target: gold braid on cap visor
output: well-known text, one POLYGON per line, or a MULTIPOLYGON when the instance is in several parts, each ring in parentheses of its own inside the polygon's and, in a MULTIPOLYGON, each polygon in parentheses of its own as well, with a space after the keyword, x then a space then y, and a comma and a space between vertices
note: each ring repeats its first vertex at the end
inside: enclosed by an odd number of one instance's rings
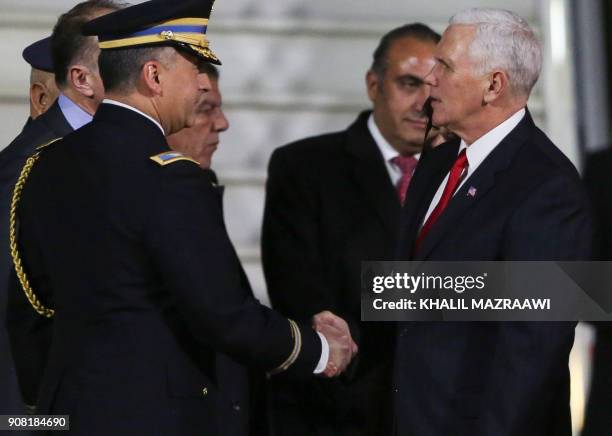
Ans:
POLYGON ((218 62, 218 58, 209 47, 209 43, 205 34, 209 19, 193 18, 184 18, 163 22, 144 30, 126 35, 99 35, 99 45, 100 49, 124 48, 128 47, 159 43, 167 41, 172 41, 182 43, 187 45, 192 49, 206 57, 218 62))

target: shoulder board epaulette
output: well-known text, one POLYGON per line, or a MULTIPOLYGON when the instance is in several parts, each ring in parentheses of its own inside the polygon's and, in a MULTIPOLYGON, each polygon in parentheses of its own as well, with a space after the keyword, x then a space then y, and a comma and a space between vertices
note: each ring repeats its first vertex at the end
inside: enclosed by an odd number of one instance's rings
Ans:
POLYGON ((189 161, 194 163, 199 166, 199 162, 176 151, 167 151, 169 152, 164 152, 150 157, 150 159, 157 163, 161 166, 163 166, 179 161, 189 161))
POLYGON ((62 137, 61 137, 50 140, 49 142, 40 145, 36 147, 36 151, 41 150, 45 148, 62 139, 62 137))

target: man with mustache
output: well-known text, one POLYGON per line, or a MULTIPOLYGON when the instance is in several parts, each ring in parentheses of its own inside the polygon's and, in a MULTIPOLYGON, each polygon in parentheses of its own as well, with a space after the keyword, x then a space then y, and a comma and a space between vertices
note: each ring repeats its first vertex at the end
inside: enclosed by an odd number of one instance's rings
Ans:
POLYGON ((213 154, 217 149, 220 140, 219 134, 229 129, 229 124, 222 109, 222 97, 219 87, 219 71, 214 65, 206 63, 202 68, 209 78, 211 86, 203 95, 196 110, 197 118, 193 126, 185 128, 167 138, 169 144, 171 148, 191 157, 198 162, 201 168, 206 169, 210 168, 213 154))
MULTIPOLYGON (((247 374, 239 363, 227 355, 218 353, 215 362, 217 373, 217 384, 219 388, 218 414, 224 423, 223 433, 228 436, 247 434, 256 434, 260 426, 261 417, 257 415, 257 409, 262 407, 257 404, 251 398, 260 400, 259 391, 261 384, 260 378, 254 374, 247 374)), ((209 63, 200 64, 201 71, 208 76, 211 86, 204 92, 196 109, 196 119, 193 126, 184 128, 178 132, 167 137, 169 147, 194 159, 202 169, 210 169, 213 155, 217 149, 220 138, 220 133, 226 131, 229 127, 229 123, 222 109, 222 97, 219 88, 219 70, 213 65, 209 63)), ((217 177, 214 171, 209 171, 212 182, 217 184, 217 177)), ((220 196, 223 196, 224 186, 217 186, 220 196)))

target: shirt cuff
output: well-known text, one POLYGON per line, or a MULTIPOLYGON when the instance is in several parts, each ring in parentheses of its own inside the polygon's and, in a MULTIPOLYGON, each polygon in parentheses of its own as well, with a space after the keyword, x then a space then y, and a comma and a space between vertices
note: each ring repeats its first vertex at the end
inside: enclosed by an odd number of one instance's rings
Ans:
POLYGON ((329 345, 324 335, 317 331, 317 333, 321 340, 322 347, 322 351, 320 359, 313 373, 316 374, 320 374, 326 369, 329 358, 329 345))

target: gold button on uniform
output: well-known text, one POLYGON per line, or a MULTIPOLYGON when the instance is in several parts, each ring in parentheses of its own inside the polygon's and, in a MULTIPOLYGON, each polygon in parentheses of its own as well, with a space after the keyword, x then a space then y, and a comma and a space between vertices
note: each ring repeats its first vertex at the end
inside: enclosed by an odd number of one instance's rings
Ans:
POLYGON ((208 390, 205 386, 202 390, 203 397, 204 395, 205 397, 208 393, 208 390))

